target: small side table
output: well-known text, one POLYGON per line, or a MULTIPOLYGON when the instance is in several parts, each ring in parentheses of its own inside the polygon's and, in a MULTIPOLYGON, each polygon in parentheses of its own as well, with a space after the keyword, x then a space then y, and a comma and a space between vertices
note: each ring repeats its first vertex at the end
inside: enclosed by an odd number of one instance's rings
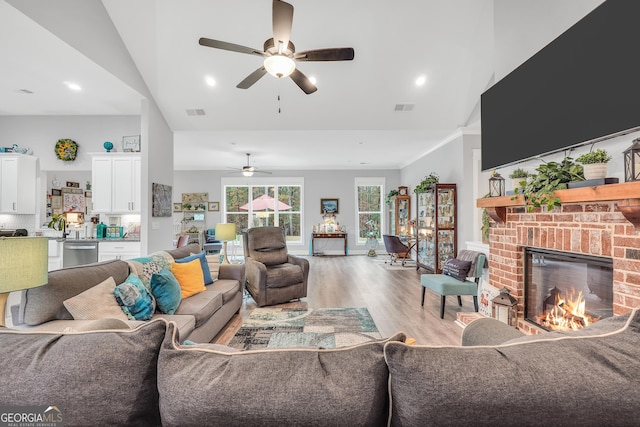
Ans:
POLYGON ((311 252, 312 256, 315 256, 314 244, 316 239, 344 239, 344 255, 347 256, 347 244, 348 242, 347 233, 312 233, 311 242, 311 252))

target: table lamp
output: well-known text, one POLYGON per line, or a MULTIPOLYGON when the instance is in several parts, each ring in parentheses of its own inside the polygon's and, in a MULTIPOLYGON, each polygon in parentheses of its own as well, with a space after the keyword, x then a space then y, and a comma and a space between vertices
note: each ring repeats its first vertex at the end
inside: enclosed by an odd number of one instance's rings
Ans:
POLYGON ((224 255, 222 264, 230 264, 227 255, 227 242, 236 239, 236 225, 232 223, 224 223, 222 224, 217 224, 215 228, 215 233, 216 239, 223 241, 223 249, 224 255))
POLYGON ((0 327, 5 324, 5 306, 10 292, 27 289, 44 285, 48 282, 48 237, 12 237, 8 238, 0 238, 0 327))

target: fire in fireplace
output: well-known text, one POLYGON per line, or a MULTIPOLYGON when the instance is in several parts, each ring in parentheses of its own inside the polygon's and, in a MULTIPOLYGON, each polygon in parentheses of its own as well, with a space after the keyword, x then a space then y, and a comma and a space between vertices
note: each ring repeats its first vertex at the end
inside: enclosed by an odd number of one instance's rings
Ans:
POLYGON ((533 248, 525 248, 525 319, 547 330, 575 330, 586 326, 602 318, 613 316, 613 273, 612 260, 608 258, 533 248))

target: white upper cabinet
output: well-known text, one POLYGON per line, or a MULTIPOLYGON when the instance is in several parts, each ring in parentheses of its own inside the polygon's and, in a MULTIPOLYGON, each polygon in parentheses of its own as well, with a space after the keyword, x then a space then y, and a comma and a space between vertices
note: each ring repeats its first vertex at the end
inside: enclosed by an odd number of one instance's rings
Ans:
POLYGON ((131 214, 139 214, 141 207, 141 159, 139 155, 113 153, 106 155, 93 155, 92 160, 92 213, 131 214))
POLYGON ((2 154, 0 157, 0 213, 9 214, 36 214, 36 192, 37 158, 32 156, 24 155, 18 155, 2 154))

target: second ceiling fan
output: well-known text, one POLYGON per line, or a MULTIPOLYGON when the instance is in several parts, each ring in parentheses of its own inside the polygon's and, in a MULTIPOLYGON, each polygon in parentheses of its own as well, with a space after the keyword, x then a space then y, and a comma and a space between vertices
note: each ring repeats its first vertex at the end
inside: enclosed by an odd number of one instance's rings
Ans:
POLYGON ((214 48, 264 57, 263 65, 248 76, 236 86, 243 89, 249 88, 268 72, 278 78, 289 77, 307 94, 315 92, 317 88, 306 75, 297 69, 296 62, 303 61, 339 61, 354 60, 354 49, 350 47, 340 48, 331 48, 319 49, 296 52, 294 44, 290 40, 293 16, 293 6, 283 1, 274 0, 272 13, 273 31, 273 37, 264 42, 263 51, 249 47, 203 37, 198 40, 200 45, 214 48))

